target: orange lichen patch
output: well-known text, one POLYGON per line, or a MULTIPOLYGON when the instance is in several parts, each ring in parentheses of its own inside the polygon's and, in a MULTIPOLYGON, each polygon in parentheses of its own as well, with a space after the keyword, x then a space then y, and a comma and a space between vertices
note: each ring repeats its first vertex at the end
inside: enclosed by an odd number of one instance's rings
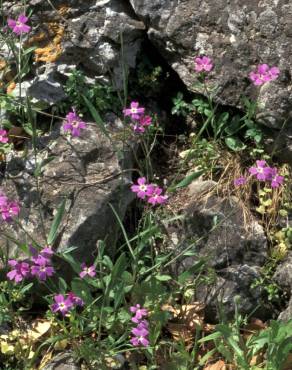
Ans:
POLYGON ((36 45, 40 46, 34 50, 35 58, 35 62, 54 62, 58 59, 62 52, 61 44, 65 30, 65 28, 59 24, 55 22, 51 22, 43 25, 47 30, 47 32, 42 31, 29 39, 28 44, 29 46, 36 45))
POLYGON ((58 59, 62 52, 62 49, 60 45, 57 45, 51 44, 44 48, 39 48, 34 51, 35 53, 35 58, 36 62, 54 62, 58 59))
POLYGON ((0 59, 0 70, 3 70, 7 65, 6 61, 4 59, 0 59))
POLYGON ((7 94, 11 94, 15 88, 16 86, 16 84, 13 80, 8 86, 6 92, 7 90, 7 94))
POLYGON ((58 8, 58 12, 61 16, 65 16, 69 11, 70 9, 71 8, 65 5, 60 5, 58 8))

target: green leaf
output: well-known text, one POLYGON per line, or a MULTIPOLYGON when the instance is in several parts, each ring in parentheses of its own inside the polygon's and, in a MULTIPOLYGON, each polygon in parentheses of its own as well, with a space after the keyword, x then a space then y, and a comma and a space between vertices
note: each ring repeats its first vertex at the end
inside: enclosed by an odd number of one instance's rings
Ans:
POLYGON ((194 180, 198 178, 205 173, 205 170, 202 169, 202 170, 197 171, 185 177, 185 178, 172 188, 169 189, 169 191, 173 191, 178 188, 183 188, 187 186, 194 180))
POLYGON ((225 143, 228 147, 229 148, 234 151, 240 151, 246 148, 246 146, 239 138, 235 137, 228 137, 226 138, 225 139, 225 143))
POLYGON ((168 275, 155 275, 155 278, 159 281, 167 281, 172 280, 172 277, 168 275))
POLYGON ((104 135, 110 139, 110 136, 100 115, 96 109, 93 105, 87 98, 86 96, 82 95, 83 98, 86 105, 90 112, 96 123, 104 134, 104 135))
POLYGON ((62 221, 64 215, 66 202, 66 199, 64 199, 61 204, 56 214, 52 224, 51 227, 47 240, 47 244, 51 246, 54 242, 57 236, 58 230, 62 221))
POLYGON ((67 284, 65 280, 61 277, 59 277, 59 289, 60 293, 64 294, 67 290, 67 284))

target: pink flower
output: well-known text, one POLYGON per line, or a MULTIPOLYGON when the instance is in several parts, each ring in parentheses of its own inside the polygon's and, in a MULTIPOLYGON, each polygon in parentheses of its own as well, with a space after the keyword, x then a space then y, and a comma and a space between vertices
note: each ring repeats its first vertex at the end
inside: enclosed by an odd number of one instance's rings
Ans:
POLYGON ((254 85, 259 86, 265 84, 265 83, 278 78, 280 71, 278 67, 271 67, 271 68, 266 64, 261 64, 257 66, 256 70, 251 72, 249 76, 254 85))
POLYGON ((66 298, 61 294, 54 296, 55 303, 51 306, 51 310, 56 313, 56 312, 60 312, 63 316, 73 307, 73 303, 70 298, 66 298))
POLYGON ((94 277, 96 274, 95 267, 94 265, 87 267, 85 263, 82 263, 81 268, 82 266, 82 270, 79 275, 82 279, 83 278, 87 275, 91 277, 94 277))
POLYGON ((145 132, 145 128, 146 128, 151 125, 152 121, 152 118, 149 116, 143 116, 139 118, 139 120, 134 126, 133 124, 133 129, 135 133, 139 133, 140 134, 145 132))
POLYGON ((139 120, 142 115, 144 114, 145 108, 141 107, 139 107, 139 103, 134 101, 130 103, 130 108, 124 108, 123 111, 124 116, 129 116, 134 120, 139 120))
POLYGON ((80 297, 76 296, 73 292, 69 292, 68 295, 68 299, 74 304, 72 305, 78 306, 82 306, 80 307, 84 306, 84 302, 80 297))
POLYGON ((148 198, 147 202, 153 205, 159 204, 163 204, 167 201, 168 197, 167 195, 162 195, 162 191, 163 191, 160 187, 156 186, 154 186, 154 188, 147 194, 148 198))
POLYGON ((9 272, 8 271, 7 276, 9 280, 13 280, 17 283, 21 281, 25 278, 29 276, 30 274, 29 264, 25 262, 14 260, 9 260, 8 263, 13 269, 9 272))
POLYGON ((137 328, 132 329, 131 333, 135 336, 130 339, 130 341, 133 346, 147 346, 149 345, 149 341, 147 338, 149 331, 145 328, 144 327, 140 328, 137 327, 137 328))
POLYGON ((257 165, 258 166, 249 168, 249 173, 253 175, 256 175, 257 179, 261 181, 266 181, 270 173, 270 167, 267 167, 266 165, 266 161, 264 160, 257 160, 256 163, 257 165))
POLYGON ((81 133, 81 130, 86 128, 86 123, 82 121, 82 120, 76 113, 74 109, 66 115, 66 119, 63 124, 63 130, 69 132, 70 132, 73 137, 79 137, 81 133))
POLYGON ((7 143, 9 139, 8 140, 7 131, 5 130, 0 129, 0 143, 7 143))
POLYGON ((136 304, 136 306, 132 306, 130 307, 130 311, 133 313, 135 313, 135 315, 131 320, 136 323, 139 323, 143 318, 148 316, 148 312, 147 309, 143 308, 141 308, 140 304, 136 304))
POLYGON ((154 189, 154 185, 150 184, 147 184, 145 176, 137 179, 137 184, 132 185, 131 188, 132 192, 133 192, 137 193, 137 197, 143 199, 148 195, 152 194, 152 193, 154 189))
POLYGON ((29 19, 23 14, 21 14, 18 18, 17 20, 9 19, 8 19, 7 23, 9 28, 17 35, 21 35, 22 33, 26 33, 30 32, 31 28, 31 27, 26 24, 27 23, 29 19))
POLYGON ((133 126, 133 131, 136 133, 140 134, 145 132, 145 128, 138 123, 134 125, 133 126))
POLYGON ((18 215, 20 211, 20 208, 18 203, 14 201, 7 201, 5 205, 0 206, 0 210, 2 217, 4 221, 9 222, 11 221, 13 217, 18 215))
POLYGON ((234 185, 237 186, 245 185, 247 181, 248 180, 244 177, 240 177, 234 180, 234 185))
POLYGON ((198 72, 210 72, 213 68, 213 64, 211 58, 210 58, 206 56, 201 56, 203 57, 196 57, 195 60, 195 71, 198 72))
POLYGON ((270 173, 268 177, 268 180, 271 181, 271 187, 276 188, 283 184, 284 178, 285 177, 278 175, 278 171, 277 168, 271 168, 270 171, 270 173))
POLYGON ((148 115, 146 116, 142 116, 139 120, 139 124, 144 127, 146 126, 146 127, 150 126, 152 122, 152 118, 148 115))
POLYGON ((46 277, 51 277, 54 273, 55 271, 53 267, 44 263, 40 261, 39 262, 39 263, 35 265, 31 266, 31 275, 33 276, 37 276, 39 280, 44 281, 48 278, 46 277))

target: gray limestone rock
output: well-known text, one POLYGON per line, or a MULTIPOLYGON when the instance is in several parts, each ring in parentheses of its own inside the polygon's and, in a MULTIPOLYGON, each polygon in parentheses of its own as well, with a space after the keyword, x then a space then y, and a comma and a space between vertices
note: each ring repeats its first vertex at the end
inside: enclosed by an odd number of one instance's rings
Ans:
MULTIPOLYGON (((291 78, 292 69, 291 36, 292 3, 286 1, 256 0, 227 1, 223 0, 188 0, 184 1, 174 0, 130 0, 135 13, 147 24, 149 38, 172 68, 176 71, 189 90, 199 90, 193 87, 197 77, 194 71, 194 56, 201 55, 208 55, 213 59, 215 67, 208 77, 208 84, 210 88, 217 87, 215 100, 222 104, 242 108, 241 96, 245 95, 252 99, 258 99, 259 105, 258 118, 262 124, 277 130, 281 130, 281 142, 284 146, 285 156, 292 164, 292 151, 291 127, 292 123, 291 116, 292 101, 291 78), (258 87, 253 86, 248 77, 251 71, 260 63, 279 66, 281 73, 277 80, 258 87)), ((277 131, 270 138, 277 137, 277 131)), ((203 90, 199 92, 204 94, 203 90)))
POLYGON ((279 319, 287 321, 288 320, 292 319, 292 254, 290 251, 287 256, 284 261, 283 261, 279 264, 273 277, 276 282, 283 290, 284 294, 286 294, 286 296, 290 297, 290 299, 287 306, 285 310, 280 313, 279 318, 279 319))
POLYGON ((46 366, 45 364, 44 370, 80 370, 81 368, 76 362, 73 358, 71 353, 69 352, 63 352, 65 353, 60 353, 53 358, 46 366))
MULTIPOLYGON (((61 135, 58 130, 53 132, 50 137, 40 138, 37 162, 47 161, 38 180, 39 192, 37 190, 37 183, 33 174, 36 167, 34 156, 32 151, 24 158, 14 156, 8 161, 4 178, 0 185, 8 195, 19 200, 21 207, 20 223, 22 227, 42 245, 46 245, 46 237, 49 231, 55 214, 62 201, 66 199, 66 214, 60 234, 55 244, 55 248, 62 250, 69 246, 76 246, 75 256, 80 260, 87 260, 92 258, 92 253, 96 250, 99 240, 105 240, 108 247, 106 252, 114 255, 116 242, 120 228, 110 206, 114 207, 122 220, 127 207, 134 197, 128 188, 131 182, 131 172, 126 170, 131 167, 131 148, 127 148, 123 157, 116 146, 112 143, 111 139, 104 136, 94 123, 88 123, 81 136, 76 138, 71 138, 61 135)), ((32 242, 19 226, 2 224, 0 226, 1 231, 7 233, 22 242, 32 242)), ((15 244, 11 240, 8 244, 11 255, 16 249, 15 244)), ((0 244, 4 245, 8 242, 1 232, 0 239, 0 244)))
MULTIPOLYGON (((237 197, 222 198, 218 195, 212 194, 212 190, 216 189, 216 183, 209 181, 204 182, 200 180, 192 183, 189 187, 188 196, 184 194, 184 204, 180 210, 183 221, 167 225, 165 225, 171 240, 167 248, 176 250, 175 254, 180 256, 172 265, 170 269, 171 273, 177 275, 192 268, 198 261, 205 259, 208 267, 215 272, 216 279, 211 285, 203 284, 196 293, 198 299, 203 299, 206 304, 206 310, 213 313, 216 309, 216 302, 221 300, 226 310, 227 316, 231 317, 234 312, 234 297, 239 295, 243 313, 251 313, 259 303, 262 292, 260 288, 251 288, 252 283, 260 277, 260 269, 264 264, 268 255, 267 240, 262 226, 251 216, 246 223, 243 207, 237 197), (183 252, 187 248, 195 255, 189 256, 182 256, 183 252)), ((261 314, 263 318, 269 311, 269 307, 263 307, 261 314)))

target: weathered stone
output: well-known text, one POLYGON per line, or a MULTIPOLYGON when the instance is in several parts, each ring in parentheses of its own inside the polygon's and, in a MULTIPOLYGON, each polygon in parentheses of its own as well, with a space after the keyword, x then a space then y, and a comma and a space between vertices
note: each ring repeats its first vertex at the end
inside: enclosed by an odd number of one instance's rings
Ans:
MULTIPOLYGON (((185 218, 181 231, 181 226, 177 229, 171 226, 171 235, 176 234, 177 238, 177 243, 176 247, 178 251, 182 250, 189 244, 196 241, 194 249, 197 253, 199 257, 207 257, 211 266, 217 269, 224 268, 231 265, 244 263, 258 266, 263 265, 267 256, 267 243, 263 228, 252 218, 245 226, 243 209, 238 200, 234 197, 225 199, 212 195, 199 200, 195 197, 187 204, 184 211, 185 218)), ((188 258, 179 265, 179 269, 188 265, 188 258)), ((189 262, 192 264, 192 257, 189 262)))
POLYGON ((289 252, 287 256, 284 261, 281 262, 277 268, 273 278, 276 282, 283 290, 286 295, 286 296, 290 297, 290 300, 285 310, 280 313, 279 318, 279 319, 284 320, 288 320, 292 319, 292 252, 289 252))
MULTIPOLYGON (((55 247, 61 250, 69 246, 77 246, 75 256, 81 260, 91 259, 99 240, 105 240, 108 247, 106 253, 113 254, 115 250, 115 244, 119 231, 119 227, 110 205, 112 205, 120 216, 122 220, 127 207, 133 198, 129 188, 132 173, 125 170, 131 167, 131 149, 126 149, 123 158, 111 140, 103 135, 94 123, 88 125, 80 137, 71 139, 60 135, 58 131, 54 131, 50 137, 39 139, 39 155, 37 159, 37 164, 49 157, 53 159, 43 166, 42 174, 39 178, 39 193, 37 189, 36 180, 33 175, 36 167, 35 160, 31 151, 27 158, 13 157, 8 161, 4 178, 1 185, 5 192, 18 199, 21 205, 21 215, 20 220, 22 227, 42 245, 45 245, 47 236, 54 216, 62 201, 66 198, 66 216, 55 247)), ((0 228, 22 242, 31 242, 20 227, 1 224, 0 228)), ((12 242, 8 242, 11 254, 15 248, 12 242)), ((0 243, 4 245, 6 238, 1 234, 0 243)))
POLYGON ((253 288, 252 285, 255 281, 255 280, 260 278, 260 267, 250 266, 243 264, 245 265, 239 265, 231 266, 221 270, 217 271, 217 278, 214 284, 209 286, 205 284, 198 287, 196 291, 196 299, 206 303, 206 318, 213 322, 220 320, 220 308, 223 309, 222 312, 228 318, 232 318, 234 314, 236 304, 240 314, 245 315, 252 313, 258 317, 267 318, 271 312, 271 306, 264 304, 263 297, 263 289, 260 287, 253 288))
MULTIPOLYGON (((128 3, 117 0, 104 1, 96 0, 90 0, 86 2, 79 0, 74 0, 43 2, 32 0, 26 3, 33 6, 34 11, 31 19, 32 31, 27 37, 28 46, 38 46, 38 53, 43 49, 43 54, 37 54, 39 59, 34 62, 32 68, 35 77, 27 81, 30 95, 36 99, 50 104, 57 103, 64 98, 64 92, 62 86, 65 77, 74 69, 79 67, 86 70, 86 74, 97 77, 106 75, 114 80, 115 87, 119 89, 123 88, 123 77, 122 68, 134 68, 136 64, 136 57, 140 49, 141 42, 145 35, 145 25, 137 19, 128 3), (49 66, 50 72, 43 73, 43 65, 49 66), (123 54, 121 50, 121 43, 123 43, 123 54)), ((4 1, 2 7, 5 15, 15 18, 19 13, 19 2, 4 1)))
POLYGON ((60 353, 53 358, 44 368, 44 370, 80 370, 81 368, 77 363, 72 356, 73 355, 69 352, 64 352, 66 353, 60 353))
MULTIPOLYGON (((212 268, 218 277, 214 285, 202 287, 198 294, 199 298, 221 294, 228 317, 234 312, 234 295, 241 296, 241 304, 245 308, 244 313, 250 313, 257 305, 261 290, 251 288, 251 284, 260 276, 260 267, 264 265, 267 257, 267 241, 263 229, 251 215, 246 223, 242 205, 236 197, 222 198, 211 193, 216 189, 216 183, 209 181, 196 181, 189 186, 188 194, 183 197, 184 203, 179 212, 184 220, 176 224, 167 225, 166 227, 171 240, 169 244, 169 249, 175 249, 177 255, 182 254, 185 249, 193 245, 192 251, 195 256, 180 256, 171 267, 171 273, 178 275, 191 268, 201 259, 205 259, 208 266, 212 268)), ((214 311, 216 299, 206 300, 207 310, 214 311)), ((262 313, 267 312, 265 307, 262 313)))
POLYGON ((216 1, 210 0, 188 0, 184 1, 174 0, 130 0, 136 14, 141 17, 147 26, 149 38, 169 64, 178 74, 189 90, 194 90, 194 86, 197 76, 194 72, 193 58, 197 55, 208 55, 214 60, 215 68, 208 76, 208 87, 218 86, 215 99, 220 103, 242 108, 241 97, 245 95, 253 99, 258 99, 259 105, 258 115, 261 123, 278 130, 282 129, 283 123, 286 122, 285 128, 281 133, 284 146, 283 151, 289 152, 289 160, 292 164, 292 140, 288 130, 292 129, 291 112, 292 103, 291 74, 292 56, 291 49, 291 32, 292 4, 285 1, 257 0, 216 1), (267 63, 271 65, 277 65, 281 71, 281 75, 277 80, 260 87, 254 87, 248 78, 249 73, 260 63, 267 63))

